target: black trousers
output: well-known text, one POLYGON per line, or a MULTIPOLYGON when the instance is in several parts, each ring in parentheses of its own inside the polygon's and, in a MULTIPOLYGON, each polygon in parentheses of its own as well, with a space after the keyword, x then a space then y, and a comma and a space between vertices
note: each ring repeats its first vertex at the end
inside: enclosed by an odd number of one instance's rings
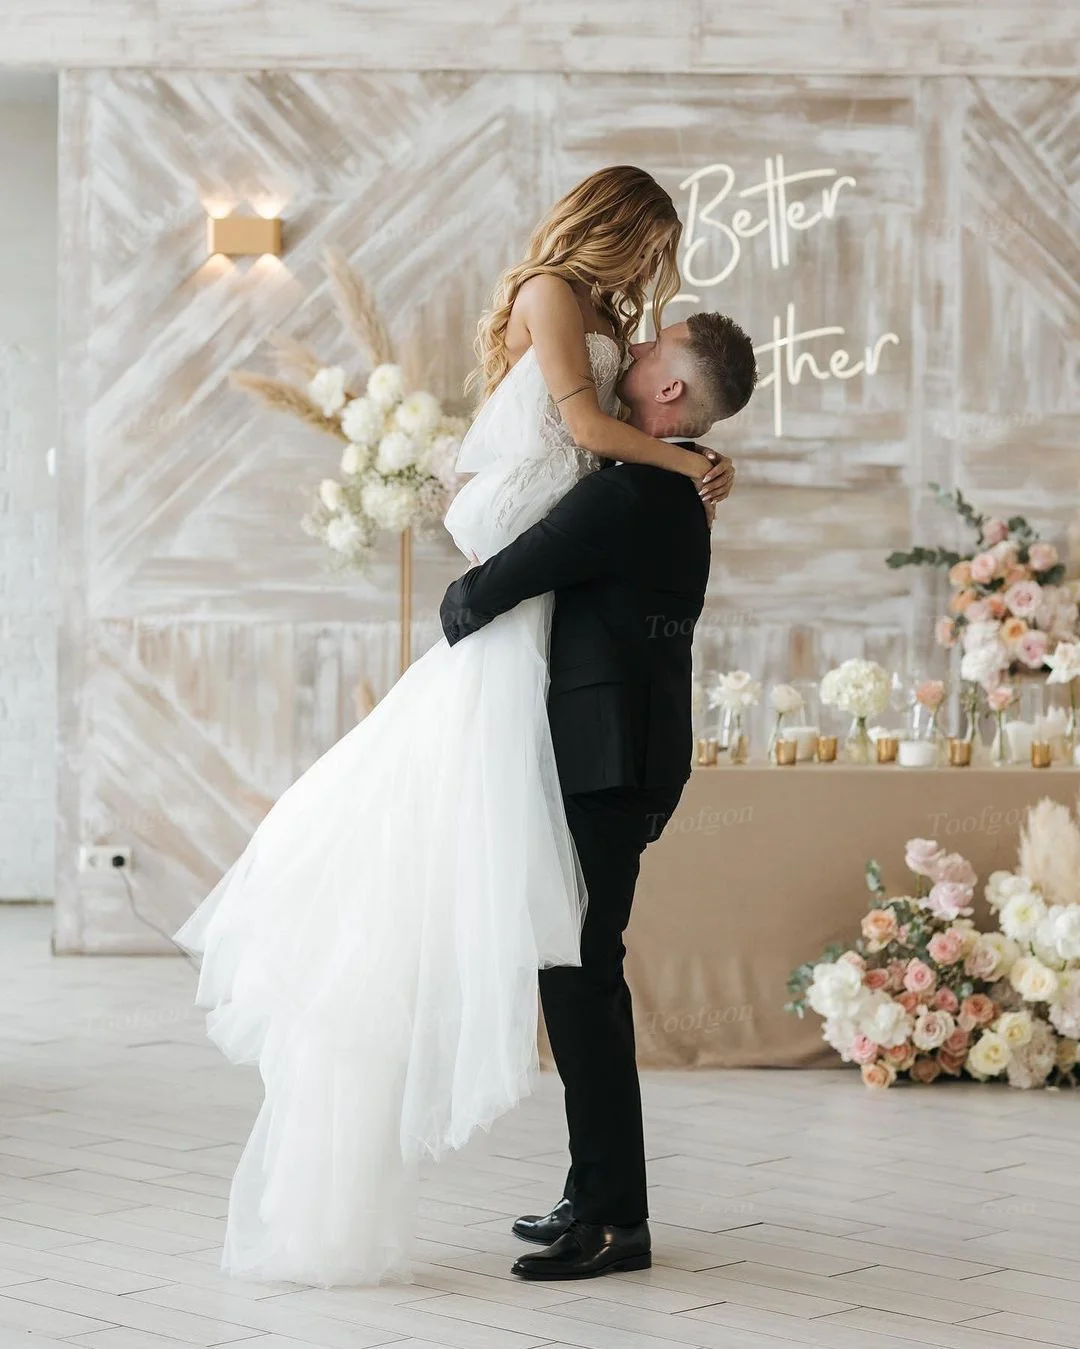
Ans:
POLYGON ((623 972, 623 934, 629 920, 642 851, 661 834, 681 795, 682 783, 664 788, 619 788, 564 797, 568 822, 582 867, 589 897, 582 937, 580 967, 554 967, 540 971, 539 982, 544 1016, 554 1059, 564 1085, 571 1160, 565 1194, 573 1203, 574 1217, 583 1222, 627 1226, 643 1221, 648 1215, 643 1131, 631 999, 623 972))

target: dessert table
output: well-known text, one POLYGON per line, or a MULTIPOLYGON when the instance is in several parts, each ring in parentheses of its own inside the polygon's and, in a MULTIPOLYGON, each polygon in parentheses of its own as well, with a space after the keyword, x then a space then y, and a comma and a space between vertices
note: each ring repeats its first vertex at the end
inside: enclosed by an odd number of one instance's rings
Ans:
POLYGON ((1045 795, 1072 806, 1080 788, 1080 770, 1065 765, 1039 770, 1030 767, 904 768, 894 765, 810 764, 787 767, 745 765, 696 768, 663 837, 646 851, 627 940, 627 976, 633 993, 639 1065, 644 1068, 827 1066, 838 1061, 820 1038, 820 1019, 810 1014, 802 1021, 783 1010, 788 972, 837 940, 853 941, 870 900, 863 877, 866 860, 877 858, 891 894, 909 893, 912 880, 904 865, 904 842, 911 837, 932 838, 971 860, 982 882, 995 869, 1013 869, 1024 810, 1045 795))

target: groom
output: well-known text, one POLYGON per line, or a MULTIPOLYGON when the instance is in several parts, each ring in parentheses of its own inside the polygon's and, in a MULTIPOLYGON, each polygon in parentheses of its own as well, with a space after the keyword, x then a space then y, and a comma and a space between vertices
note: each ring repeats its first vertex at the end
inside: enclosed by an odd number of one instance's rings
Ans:
MULTIPOLYGON (((542 969, 539 988, 552 1051, 564 1086, 572 1163, 562 1198, 547 1216, 518 1218, 514 1232, 547 1248, 516 1260, 512 1272, 527 1279, 573 1279, 651 1265, 642 1120, 630 994, 623 976, 623 933, 629 920, 641 853, 660 834, 678 803, 691 763, 691 649, 694 627, 703 605, 710 564, 710 528, 694 480, 650 465, 608 463, 579 482, 539 523, 448 587, 440 612, 443 630, 451 645, 533 595, 555 592, 550 642, 548 712, 566 814, 589 893, 579 966, 542 969)), ((698 450, 693 439, 746 405, 757 377, 751 340, 732 320, 720 314, 697 314, 630 349, 633 360, 618 388, 635 428, 698 450)))

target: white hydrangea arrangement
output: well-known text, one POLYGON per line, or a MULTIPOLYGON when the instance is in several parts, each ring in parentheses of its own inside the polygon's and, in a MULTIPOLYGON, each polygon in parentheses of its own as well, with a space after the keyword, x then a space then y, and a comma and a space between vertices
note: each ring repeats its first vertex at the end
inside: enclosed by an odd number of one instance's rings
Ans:
POLYGON ((380 531, 400 532, 408 528, 424 534, 442 520, 459 480, 454 468, 467 421, 444 414, 438 399, 424 390, 407 393, 401 366, 383 362, 371 372, 364 393, 351 397, 341 367, 319 368, 308 384, 308 393, 326 418, 335 422, 345 443, 340 462, 340 477, 322 480, 314 503, 302 521, 305 531, 322 539, 344 566, 363 567, 380 531))

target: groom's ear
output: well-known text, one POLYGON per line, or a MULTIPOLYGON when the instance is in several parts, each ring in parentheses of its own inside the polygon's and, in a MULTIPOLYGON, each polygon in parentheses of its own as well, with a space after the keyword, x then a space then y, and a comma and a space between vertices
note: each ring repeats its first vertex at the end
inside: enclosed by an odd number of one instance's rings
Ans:
POLYGON ((663 403, 669 403, 677 400, 685 392, 685 384, 680 378, 672 378, 665 381, 665 382, 655 395, 655 401, 663 403))

